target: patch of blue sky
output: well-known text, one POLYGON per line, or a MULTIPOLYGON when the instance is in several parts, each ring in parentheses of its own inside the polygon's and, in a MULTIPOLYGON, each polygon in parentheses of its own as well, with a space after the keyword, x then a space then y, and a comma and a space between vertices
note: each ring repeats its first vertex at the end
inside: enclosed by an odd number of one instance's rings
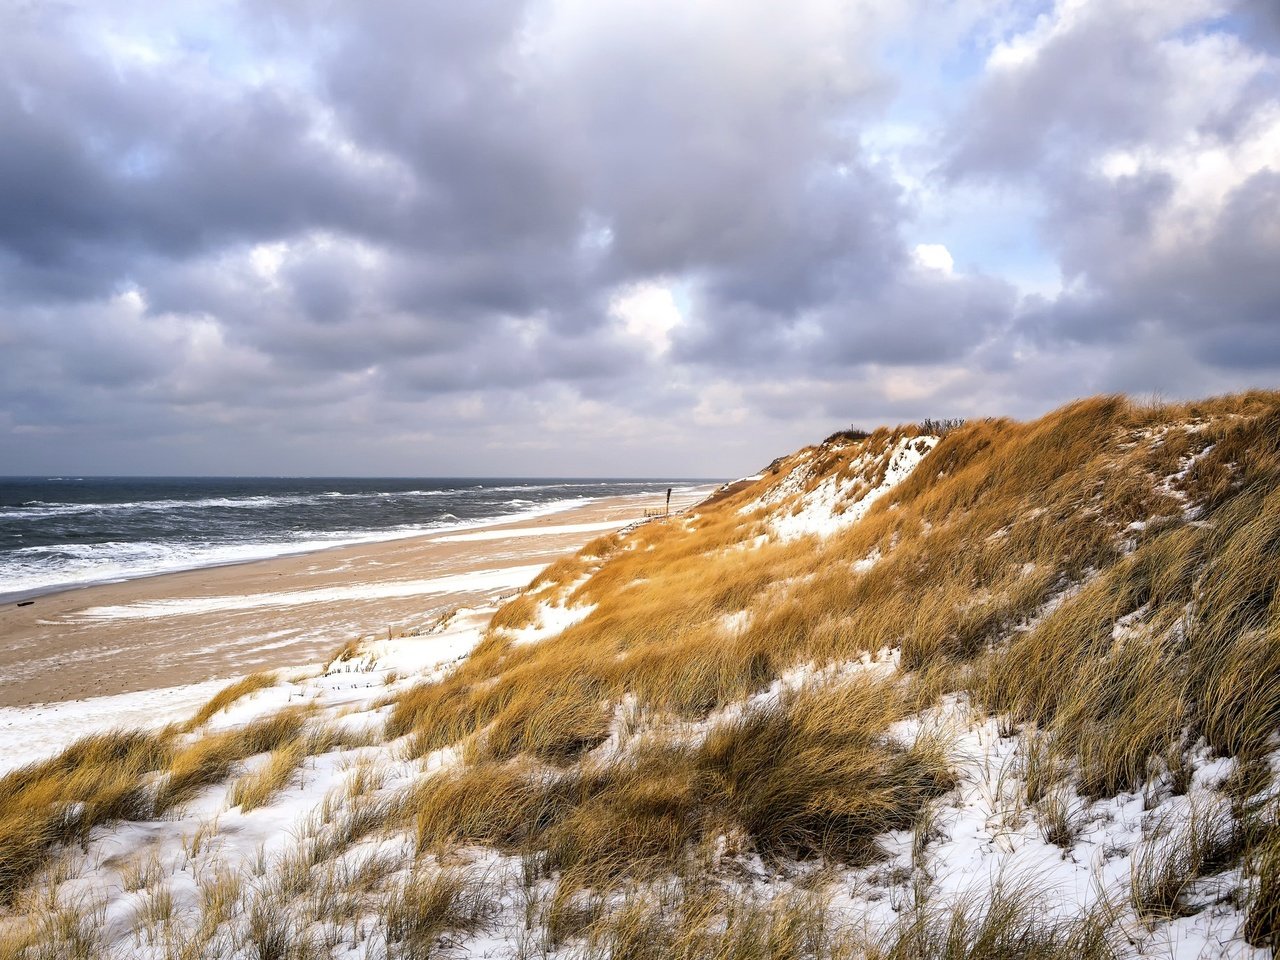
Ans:
POLYGON ((870 160, 888 168, 901 187, 911 215, 903 230, 908 244, 944 244, 954 259, 956 271, 1002 277, 1024 292, 1053 296, 1062 286, 1059 263, 1042 238, 1043 199, 1031 185, 985 184, 949 179, 944 172, 948 133, 984 76, 990 54, 997 45, 1032 28, 1040 16, 1053 14, 1053 0, 1029 4, 953 4, 943 9, 935 23, 915 23, 915 28, 893 38, 881 49, 882 66, 895 77, 894 94, 877 122, 863 126, 858 137, 870 160))

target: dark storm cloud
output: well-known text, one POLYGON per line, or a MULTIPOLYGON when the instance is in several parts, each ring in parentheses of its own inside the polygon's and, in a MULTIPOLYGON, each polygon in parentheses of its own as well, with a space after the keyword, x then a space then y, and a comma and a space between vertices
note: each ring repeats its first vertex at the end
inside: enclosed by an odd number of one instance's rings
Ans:
POLYGON ((1029 68, 1009 67, 991 73, 952 129, 951 153, 945 169, 951 176, 1016 174, 1074 160, 1081 148, 1093 143, 1138 144, 1165 125, 1163 96, 1171 81, 1170 67, 1148 38, 1137 34, 1144 20, 1118 4, 1095 4, 1083 23, 1047 41, 1029 68))
POLYGON ((4 65, 0 101, 0 244, 30 282, 45 273, 48 294, 83 294, 91 280, 108 290, 127 269, 127 257, 151 252, 181 259, 232 242, 283 236, 304 228, 362 229, 374 226, 396 198, 397 179, 356 167, 313 136, 310 108, 296 92, 259 86, 230 86, 187 62, 162 68, 136 64, 114 67, 102 51, 78 43, 59 7, 10 7, 0 31, 4 65))
MULTIPOLYGON (((1141 390, 1152 385, 1186 394, 1221 381, 1215 370, 1266 379, 1280 369, 1280 280, 1273 264, 1280 262, 1280 196, 1275 149, 1280 75, 1252 37, 1220 32, 1211 8, 1152 8, 1142 17, 1126 4, 1091 4, 1050 34, 1029 57, 991 71, 953 127, 947 173, 954 179, 1013 177, 1032 185, 1043 199, 1042 239, 1057 260, 1066 285, 1057 295, 1026 298, 1011 336, 1025 334, 1036 349, 1057 354, 1077 346, 1106 348, 1096 368, 1110 370, 1109 388, 1141 390), (1271 164, 1248 174, 1248 165, 1270 153, 1271 164)), ((1259 12, 1245 3, 1242 14, 1259 12)))
POLYGON ((1280 6, 1272 0, 1245 0, 1241 5, 1242 13, 1262 41, 1271 45, 1272 49, 1280 48, 1280 6))
MULTIPOLYGON (((1185 171, 1156 161, 1194 136, 1233 157, 1267 142, 1258 121, 1277 106, 1270 6, 1245 1, 1230 33, 1215 7, 1173 15, 1154 2, 1088 3, 989 22, 962 3, 947 6, 948 36, 998 37, 1010 22, 1027 28, 1022 58, 977 70, 948 125, 893 115, 895 92, 937 82, 925 63, 918 78, 882 54, 905 29, 920 38, 932 28, 909 8, 804 0, 782 18, 770 2, 511 0, 461 4, 310 2, 209 6, 196 1, 167 8, 21 5, 0 13, 0 411, 17 436, 65 436, 107 451, 110 437, 153 437, 152 465, 176 448, 218 464, 236 451, 284 450, 276 470, 352 472, 307 439, 329 432, 391 471, 480 469, 395 456, 419 442, 454 457, 506 442, 553 457, 558 445, 584 458, 546 472, 586 471, 595 447, 636 444, 627 472, 657 470, 643 438, 690 465, 711 438, 755 418, 777 425, 758 444, 807 439, 856 394, 870 417, 1031 409, 1087 388, 1080 378, 1145 385, 1153 338, 1172 338, 1160 363, 1214 385, 1219 372, 1280 367, 1275 331, 1280 209, 1274 164, 1228 183, 1220 205, 1191 217, 1185 171), (919 225, 976 183, 1035 194, 1044 251, 1064 276, 1063 290, 1026 293, 994 263, 958 268, 915 251, 940 240, 919 225), (870 148, 868 131, 904 123, 934 125, 896 157, 870 148), (923 156, 932 173, 925 189, 901 168, 923 156), (1129 150, 1133 169, 1102 171, 1103 159, 1129 150)), ((57 444, 28 444, 33 469, 57 444)))
MULTIPOLYGON (((865 363, 894 364, 936 363, 965 356, 990 333, 1009 323, 1017 301, 1014 287, 995 278, 950 276, 903 262, 867 289, 842 279, 816 309, 798 314, 764 309, 748 301, 719 301, 706 307, 704 313, 715 321, 692 327, 678 344, 680 356, 696 362, 745 370, 821 371, 828 375, 865 363)), ((824 264, 834 277, 840 264, 824 264)))
POLYGON ((1229 192, 1221 210, 1208 228, 1180 242, 1176 238, 1157 245, 1150 235, 1152 217, 1170 203, 1165 185, 1148 190, 1123 178, 1114 183, 1091 182, 1072 192, 1081 205, 1057 213, 1054 221, 1065 248, 1063 259, 1081 284, 1050 303, 1040 303, 1028 312, 1029 323, 1051 341, 1116 342, 1128 339, 1139 324, 1154 324, 1170 336, 1199 346, 1207 361, 1225 366, 1263 368, 1279 364, 1280 294, 1280 236, 1274 226, 1280 219, 1280 172, 1259 172, 1229 192), (1136 212, 1130 202, 1137 193, 1144 197, 1136 212))

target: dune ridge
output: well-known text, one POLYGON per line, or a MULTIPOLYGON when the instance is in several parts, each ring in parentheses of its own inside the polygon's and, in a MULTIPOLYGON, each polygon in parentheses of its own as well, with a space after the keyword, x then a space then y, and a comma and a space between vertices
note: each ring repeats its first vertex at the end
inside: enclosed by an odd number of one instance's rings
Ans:
POLYGON ((943 958, 1272 957, 1280 940, 1280 394, 1256 392, 1183 404, 1139 404, 1119 396, 1084 399, 1027 424, 1001 419, 840 432, 675 515, 603 535, 549 566, 501 607, 457 612, 420 634, 344 645, 322 669, 262 677, 228 693, 185 728, 100 736, 0 780, 0 896, 7 910, 0 956, 291 957, 943 958))

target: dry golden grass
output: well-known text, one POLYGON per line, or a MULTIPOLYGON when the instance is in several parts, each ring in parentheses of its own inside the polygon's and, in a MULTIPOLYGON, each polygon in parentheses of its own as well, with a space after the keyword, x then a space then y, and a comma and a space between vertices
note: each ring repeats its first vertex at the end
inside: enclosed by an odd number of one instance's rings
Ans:
POLYGON ((244 886, 244 877, 241 872, 225 869, 203 872, 198 876, 197 885, 201 915, 199 928, 195 938, 196 942, 208 942, 219 929, 231 919, 239 904, 244 886))
POLYGON ((1274 953, 1280 950, 1280 828, 1275 819, 1275 810, 1271 810, 1265 823, 1250 823, 1254 831, 1253 842, 1246 859, 1251 880, 1245 900, 1247 912, 1244 928, 1244 936, 1252 945, 1269 948, 1274 953))
POLYGON ((360 655, 363 648, 363 641, 360 637, 347 641, 331 655, 326 664, 326 670, 332 670, 336 664, 345 663, 357 659, 360 655))
POLYGON ((909 827, 924 804, 952 786, 943 745, 922 743, 905 750, 885 740, 887 726, 909 714, 907 705, 896 686, 885 682, 855 681, 801 692, 763 710, 751 711, 740 720, 714 729, 699 752, 698 765, 711 779, 716 802, 752 837, 763 856, 801 858, 821 854, 838 861, 866 862, 877 857, 876 838, 889 831, 909 827))
POLYGON ((533 621, 541 596, 532 592, 524 592, 505 604, 495 613, 490 622, 490 629, 502 629, 517 630, 530 625, 533 621))
POLYGON ((562 815, 568 800, 558 789, 558 778, 546 776, 517 764, 478 763, 440 773, 420 786, 406 808, 414 818, 417 847, 420 851, 445 849, 460 841, 477 842, 507 849, 516 849, 562 815))
POLYGON ((134 892, 146 889, 158 883, 163 876, 163 867, 160 861, 157 851, 153 849, 145 856, 140 855, 125 864, 121 873, 124 888, 126 892, 134 892))
MULTIPOLYGON (((546 596, 582 579, 568 602, 595 605, 590 615, 558 636, 518 649, 494 636, 452 676, 399 698, 388 727, 393 736, 412 733, 412 754, 464 742, 471 765, 422 790, 415 815, 421 846, 478 841, 513 850, 544 850, 575 887, 673 867, 712 828, 741 828, 765 854, 863 859, 873 855, 875 833, 911 822, 923 803, 949 782, 941 747, 903 751, 876 739, 886 724, 960 689, 1034 738, 1034 756, 1023 757, 1027 794, 1055 842, 1070 843, 1080 824, 1057 785, 1069 777, 1085 798, 1110 795, 1162 775, 1176 790, 1187 774, 1182 752, 1198 735, 1245 763, 1267 749, 1280 725, 1280 649, 1275 586, 1280 577, 1280 395, 1257 393, 1182 405, 1140 406, 1115 396, 1080 401, 1035 422, 979 421, 949 431, 916 471, 852 526, 822 541, 775 542, 754 500, 799 462, 809 467, 808 488, 849 468, 866 444, 890 445, 912 430, 879 431, 866 440, 814 448, 779 463, 775 474, 698 508, 696 515, 606 538, 549 570, 534 583, 546 596), (806 718, 787 703, 718 728, 697 748, 642 743, 617 763, 586 759, 620 704, 648 724, 700 718, 758 692, 790 667, 843 662, 897 647, 907 679, 890 698, 861 691, 821 704, 806 692, 806 718), (870 697, 882 712, 874 722, 860 712, 870 697), (857 782, 861 788, 846 797, 837 784, 857 782)), ((531 618, 535 595, 526 593, 498 615, 495 625, 521 625, 531 618)))
POLYGON ((1147 921, 1167 920, 1197 912, 1195 908, 1189 907, 1183 898, 1196 878, 1219 872, 1237 861, 1244 849, 1246 841, 1241 825, 1227 808, 1193 803, 1186 818, 1176 823, 1160 824, 1143 842, 1132 858, 1130 902, 1136 914, 1147 921))
POLYGON ((484 689, 475 687, 463 672, 457 672, 440 681, 421 685, 399 697, 387 723, 388 736, 395 737, 413 733, 406 754, 411 757, 422 756, 436 749, 464 740, 495 716, 502 705, 486 695, 484 689))
MULTIPOLYGON (((580 940, 586 956, 967 958, 1111 956, 1104 917, 1048 921, 1026 895, 1007 892, 989 903, 916 904, 887 939, 871 945, 833 933, 817 900, 755 904, 715 894, 706 851, 722 838, 771 862, 872 863, 886 830, 929 836, 929 802, 952 784, 945 742, 893 743, 889 727, 955 693, 998 716, 1001 732, 1022 734, 1016 773, 1045 839, 1069 848, 1082 826, 1084 801, 1125 790, 1186 791, 1191 746, 1201 740, 1238 761, 1229 811, 1150 841, 1136 861, 1131 908, 1150 918, 1180 913, 1188 883, 1229 863, 1245 863, 1251 879, 1247 934, 1254 943, 1275 943, 1280 844, 1254 809, 1268 784, 1280 706, 1280 394, 1258 392, 1188 404, 1136 404, 1116 396, 1079 401, 1031 423, 981 420, 949 430, 906 480, 876 502, 861 520, 827 537, 780 542, 758 500, 799 465, 805 491, 832 477, 875 484, 887 467, 882 453, 919 428, 880 429, 864 439, 841 438, 778 461, 763 479, 727 491, 690 514, 600 538, 549 568, 493 618, 489 635, 454 672, 391 698, 386 730, 411 758, 454 746, 460 761, 393 801, 367 783, 333 804, 296 858, 279 867, 277 897, 314 895, 335 924, 354 922, 384 876, 349 877, 332 861, 360 838, 410 823, 420 853, 443 857, 458 845, 481 844, 522 856, 536 878, 557 878, 555 891, 527 907, 546 927, 549 945, 580 940), (846 665, 888 649, 901 654, 892 677, 831 682, 748 703, 791 669, 846 665), (506 631, 532 623, 540 601, 593 606, 584 620, 534 645, 514 645, 506 631), (683 884, 679 903, 625 891, 673 881, 683 884)), ((130 804, 164 813, 229 777, 247 756, 274 750, 263 767, 234 786, 240 802, 267 802, 306 753, 325 745, 289 718, 181 742, 168 733, 154 759, 124 762, 116 788, 81 785, 102 817, 129 815, 130 804)), ((0 781, 0 798, 23 796, 21 830, 0 827, 0 880, 15 888, 67 837, 54 791, 98 750, 70 764, 0 781)), ((435 865, 398 893, 384 932, 400 956, 419 956, 447 931, 465 932, 484 917, 455 901, 463 878, 435 865)), ((310 950, 291 913, 248 903, 253 950, 310 950)), ((195 727, 236 699, 229 687, 192 720, 195 727)), ((796 495, 778 498, 777 511, 796 509, 796 495)))
POLYGON ((460 871, 418 868, 393 895, 383 909, 382 916, 390 960, 423 960, 438 955, 439 940, 444 933, 469 933, 478 930, 494 910, 494 900, 484 884, 460 871))
POLYGON ((187 723, 183 729, 190 731, 197 729, 215 715, 242 698, 260 690, 272 686, 276 683, 275 675, 268 672, 257 672, 249 675, 229 685, 221 690, 205 703, 187 723))
MULTIPOLYGON (((1229 754, 1253 757, 1266 750, 1280 724, 1280 557, 1280 490, 1246 492, 1219 513, 1223 522, 1213 530, 1207 552, 1211 559, 1197 587, 1195 609, 1187 631, 1192 655, 1200 666, 1193 689, 1198 706, 1197 727, 1215 747, 1229 754)), ((1280 444, 1280 431, 1272 443, 1280 444)))
POLYGON ((297 772, 307 754, 306 744, 298 738, 273 750, 268 759, 259 769, 238 779, 232 788, 232 804, 245 812, 264 806, 281 790, 287 786, 297 772))
POLYGON ((783 895, 773 900, 733 900, 720 894, 681 895, 671 905, 638 896, 589 926, 583 956, 589 960, 694 960, 719 957, 728 960, 833 960, 860 956, 856 939, 832 928, 825 904, 819 896, 783 895))
POLYGON ((1061 788, 1044 792, 1035 804, 1035 819, 1041 835, 1046 842, 1059 846, 1065 851, 1070 850, 1087 824, 1087 806, 1073 796, 1065 789, 1061 788))
POLYGON ((93 826, 114 820, 148 816, 152 802, 143 782, 146 776, 169 762, 169 737, 165 734, 114 732, 85 737, 51 760, 21 768, 0 779, 0 906, 11 904, 27 880, 43 867, 56 847, 84 837, 93 826))
POLYGON ((747 834, 761 854, 770 858, 824 856, 848 862, 866 862, 879 856, 875 838, 886 831, 911 825, 922 805, 951 784, 940 744, 903 749, 885 739, 887 725, 906 715, 906 702, 892 686, 859 682, 801 692, 778 706, 752 711, 742 718, 716 727, 704 742, 691 747, 643 741, 625 758, 586 764, 564 772, 513 762, 484 761, 438 775, 422 785, 413 801, 419 849, 441 849, 457 843, 484 843, 514 852, 545 851, 549 868, 563 872, 562 884, 571 888, 609 885, 619 878, 676 869, 692 843, 732 828, 747 834))
POLYGON ((1109 934, 1110 918, 1105 909, 1082 913, 1079 917, 1057 918, 1046 915, 1039 907, 1034 893, 1027 887, 996 888, 989 898, 971 897, 952 903, 926 902, 905 911, 885 942, 871 945, 860 956, 868 960, 1111 960, 1123 955, 1109 934))
POLYGON ((255 754, 278 750, 299 740, 304 722, 303 714, 298 711, 284 711, 240 728, 206 736, 177 751, 168 766, 167 775, 161 783, 155 797, 154 808, 156 815, 161 815, 193 798, 203 789, 226 780, 239 762, 255 754))
POLYGON ((283 902, 271 891, 255 896, 249 906, 244 945, 247 955, 258 960, 319 960, 320 951, 317 943, 304 921, 290 914, 283 902))
POLYGON ((607 738, 612 714, 605 704, 604 685, 584 670, 579 678, 571 679, 540 695, 526 685, 518 685, 519 698, 514 694, 485 730, 475 748, 478 755, 501 760, 523 753, 551 761, 568 761, 607 738))
POLYGON ((101 960, 105 954, 99 935, 105 920, 104 903, 81 896, 64 902, 52 890, 43 890, 38 898, 32 898, 26 903, 24 915, 9 924, 0 926, 0 957, 4 960, 101 960))
POLYGON ((608 533, 588 542, 579 552, 579 556, 585 559, 605 560, 621 549, 623 541, 620 535, 616 533, 608 533))
POLYGON ((528 589, 533 590, 553 585, 561 585, 571 583, 588 573, 593 566, 580 551, 579 555, 566 557, 555 561, 539 573, 530 583, 528 589))
MULTIPOLYGON (((1183 738, 1203 735, 1219 750, 1248 762, 1264 752, 1280 724, 1280 665, 1275 598, 1280 469, 1275 416, 1231 421, 1215 430, 1214 451, 1225 444, 1237 459, 1236 496, 1199 506, 1206 523, 1190 526, 1175 522, 1146 526, 1132 553, 1102 568, 1079 593, 1071 597, 1033 630, 1017 636, 990 656, 977 674, 974 692, 994 709, 1051 728, 1054 744, 1079 764, 1083 790, 1097 796, 1137 787, 1153 767, 1176 756, 1183 738)), ((1208 449, 1202 436, 1193 448, 1208 449)))

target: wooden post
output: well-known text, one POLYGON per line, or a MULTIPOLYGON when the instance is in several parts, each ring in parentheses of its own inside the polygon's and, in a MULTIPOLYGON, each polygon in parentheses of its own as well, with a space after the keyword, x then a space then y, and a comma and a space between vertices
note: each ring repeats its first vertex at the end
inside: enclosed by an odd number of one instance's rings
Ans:
POLYGON ((666 515, 669 516, 670 508, 670 502, 672 494, 672 488, 668 488, 666 496, 666 515))

